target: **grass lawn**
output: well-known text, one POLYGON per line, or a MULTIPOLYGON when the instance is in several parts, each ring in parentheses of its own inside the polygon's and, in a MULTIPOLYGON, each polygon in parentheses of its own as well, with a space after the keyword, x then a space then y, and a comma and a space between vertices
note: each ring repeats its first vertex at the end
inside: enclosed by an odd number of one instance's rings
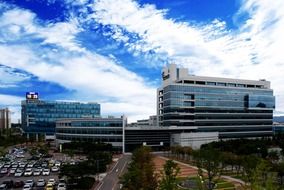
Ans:
MULTIPOLYGON (((213 189, 216 190, 235 190, 235 187, 233 183, 226 181, 222 179, 219 179, 215 188, 213 189)), ((192 177, 188 178, 179 178, 179 181, 182 181, 187 179, 191 179, 194 180, 198 185, 198 178, 196 177, 192 177)), ((199 189, 193 188, 188 188, 188 190, 197 190, 199 189)), ((187 189, 181 188, 179 189, 181 190, 185 190, 187 189)))

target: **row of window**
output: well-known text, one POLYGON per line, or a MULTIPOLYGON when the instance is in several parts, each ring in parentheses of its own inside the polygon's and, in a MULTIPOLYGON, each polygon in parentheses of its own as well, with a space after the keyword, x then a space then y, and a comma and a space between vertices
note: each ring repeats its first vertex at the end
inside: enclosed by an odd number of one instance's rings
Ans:
POLYGON ((271 90, 266 90, 268 89, 263 90, 257 89, 259 90, 247 89, 234 89, 218 87, 214 88, 206 87, 190 86, 180 85, 169 85, 164 88, 164 95, 166 92, 173 91, 182 91, 186 93, 190 92, 191 93, 205 93, 224 94, 246 94, 265 95, 273 95, 273 91, 271 90))
POLYGON ((110 142, 108 143, 115 142, 122 142, 122 137, 114 137, 116 136, 110 137, 106 137, 102 136, 98 137, 79 136, 73 136, 61 135, 57 134, 56 137, 57 139, 62 140, 79 141, 96 142, 106 142, 104 143, 110 142))
POLYGON ((98 109, 50 109, 34 108, 27 108, 25 111, 29 113, 40 114, 94 114, 98 115, 100 114, 100 110, 98 109))
POLYGON ((102 128, 104 129, 93 128, 89 129, 91 128, 85 129, 87 128, 81 129, 83 128, 79 128, 69 129, 71 128, 64 129, 60 128, 55 130, 57 131, 55 132, 59 133, 76 134, 113 134, 115 135, 122 134, 122 128, 118 129, 110 129, 102 128))

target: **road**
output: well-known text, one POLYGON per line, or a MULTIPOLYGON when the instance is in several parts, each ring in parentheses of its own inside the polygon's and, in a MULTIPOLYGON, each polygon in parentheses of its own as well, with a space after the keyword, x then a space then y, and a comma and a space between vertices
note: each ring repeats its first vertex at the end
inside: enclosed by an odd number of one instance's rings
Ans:
POLYGON ((131 159, 131 155, 123 155, 118 161, 116 164, 103 180, 101 184, 98 186, 97 190, 119 190, 119 177, 125 173, 126 172, 128 163, 131 159))

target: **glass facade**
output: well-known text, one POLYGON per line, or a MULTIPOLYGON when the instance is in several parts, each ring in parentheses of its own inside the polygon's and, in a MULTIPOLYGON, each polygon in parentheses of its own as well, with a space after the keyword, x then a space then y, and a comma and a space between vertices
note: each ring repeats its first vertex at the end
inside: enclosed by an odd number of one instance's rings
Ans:
POLYGON ((59 144, 61 143, 73 141, 99 142, 108 143, 112 144, 115 150, 122 151, 123 141, 123 127, 124 123, 123 118, 105 118, 83 119, 68 119, 60 120, 56 122, 56 138, 59 144))
POLYGON ((257 136, 258 132, 260 137, 262 132, 272 132, 272 124, 273 110, 275 107, 275 98, 273 95, 273 90, 265 88, 239 88, 235 85, 217 85, 214 83, 215 86, 210 86, 211 83, 207 82, 209 85, 181 84, 173 83, 165 86, 158 91, 158 112, 160 125, 165 126, 198 126, 197 132, 219 131, 222 138, 222 132, 250 131, 250 132, 254 131, 256 133, 251 133, 251 136, 257 136))
POLYGON ((96 103, 89 103, 67 102, 43 101, 39 100, 26 100, 22 102, 22 127, 26 133, 39 133, 54 134, 55 130, 55 121, 59 119, 66 118, 86 118, 86 117, 90 118, 99 117, 100 115, 100 105, 96 103))

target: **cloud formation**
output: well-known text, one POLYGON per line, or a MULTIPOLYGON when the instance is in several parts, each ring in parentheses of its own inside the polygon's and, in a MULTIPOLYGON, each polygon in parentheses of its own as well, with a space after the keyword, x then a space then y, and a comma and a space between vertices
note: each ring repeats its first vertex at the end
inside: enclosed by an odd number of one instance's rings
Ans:
MULTIPOLYGON (((242 78, 255 80, 264 78, 271 81, 276 95, 276 113, 284 113, 284 90, 283 85, 284 55, 281 51, 284 41, 284 11, 284 2, 280 1, 269 2, 265 0, 249 0, 241 2, 241 6, 233 19, 238 27, 234 29, 228 29, 226 22, 217 18, 207 23, 183 22, 169 18, 168 10, 160 10, 151 4, 141 4, 133 0, 117 0, 75 1, 65 0, 70 9, 69 17, 64 21, 45 21, 38 19, 37 14, 27 10, 5 4, 0 4, 0 51, 0 64, 5 65, 12 69, 16 68, 26 71, 40 80, 56 83, 74 92, 71 97, 63 97, 63 99, 86 101, 96 101, 102 104, 103 114, 125 114, 130 117, 130 121, 145 118, 149 115, 155 114, 156 106, 156 86, 136 73, 125 68, 126 63, 122 64, 118 58, 112 55, 100 55, 97 50, 86 47, 83 40, 77 37, 87 30, 88 35, 97 35, 91 30, 101 27, 102 35, 120 44, 134 57, 144 56, 152 61, 139 62, 142 68, 161 68, 164 64, 172 62, 188 68, 192 74, 199 75, 242 78), (247 15, 245 20, 239 18, 247 15)), ((26 75, 19 74, 13 83, 15 86, 19 80, 25 80, 26 75)), ((9 79, 9 71, 0 68, 0 74, 9 79)), ((96 39, 88 43, 97 44, 96 38, 88 38, 85 40, 96 39)), ((2 85, 6 84, 1 80, 2 85)))
POLYGON ((102 110, 107 110, 102 114, 113 114, 117 115, 122 114, 131 115, 133 120, 139 118, 144 117, 155 112, 155 88, 147 85, 146 81, 136 74, 127 70, 119 65, 113 58, 100 55, 85 49, 75 39, 76 35, 81 29, 73 19, 68 22, 52 23, 42 23, 37 20, 34 13, 30 11, 14 8, 5 12, 0 18, 1 31, 6 31, 5 36, 1 36, 1 40, 6 42, 0 44, 0 50, 1 64, 14 68, 18 68, 38 77, 40 80, 53 82, 75 91, 74 96, 67 99, 77 99, 83 101, 97 101, 106 107, 102 110), (7 35, 13 35, 17 38, 9 38, 7 43, 7 35), (23 20, 14 19, 20 16, 23 20), (107 106, 112 102, 113 106, 107 106), (11 28, 16 28, 18 29, 7 30, 11 28), (27 44, 25 40, 30 41, 27 44), (136 110, 132 109, 136 106, 136 110))
POLYGON ((284 15, 283 17, 284 2, 280 1, 269 2, 265 0, 253 0, 243 1, 239 10, 233 18, 237 21, 241 15, 248 14, 247 19, 238 24, 239 28, 234 30, 227 29, 226 22, 216 19, 209 23, 196 24, 192 24, 181 22, 166 18, 167 10, 159 10, 153 5, 141 5, 132 0, 120 0, 115 3, 111 0, 98 0, 91 4, 92 12, 88 17, 89 20, 108 26, 112 26, 115 40, 127 39, 129 33, 138 35, 138 40, 133 42, 126 40, 125 46, 131 51, 144 53, 151 50, 158 54, 166 55, 168 61, 183 66, 188 67, 191 73, 198 75, 232 77, 257 80, 264 78, 272 82, 272 87, 275 91, 276 97, 277 109, 276 114, 284 110, 284 91, 283 87, 284 55, 281 51, 283 48, 284 38, 283 33, 284 15))

